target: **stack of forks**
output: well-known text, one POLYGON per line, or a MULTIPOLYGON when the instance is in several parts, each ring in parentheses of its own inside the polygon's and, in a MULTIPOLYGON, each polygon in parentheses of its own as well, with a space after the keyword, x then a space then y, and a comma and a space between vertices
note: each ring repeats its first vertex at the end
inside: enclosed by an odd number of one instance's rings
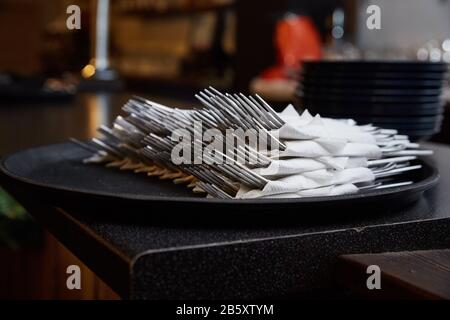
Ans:
POLYGON ((368 125, 359 126, 352 119, 330 119, 312 115, 306 110, 301 115, 290 105, 281 113, 275 112, 266 101, 259 96, 223 93, 210 87, 195 95, 203 107, 192 109, 179 109, 170 107, 139 97, 132 98, 123 107, 126 117, 118 116, 111 127, 101 126, 98 130, 102 136, 85 143, 72 138, 75 143, 92 152, 92 156, 84 161, 88 163, 96 163, 170 180, 177 184, 185 184, 195 192, 205 193, 210 197, 229 199, 240 198, 293 198, 317 196, 331 196, 355 193, 364 190, 388 188, 412 184, 411 180, 397 179, 407 172, 420 169, 422 165, 411 165, 418 156, 433 154, 428 150, 421 150, 419 144, 411 143, 407 136, 397 134, 396 130, 388 130, 368 125), (257 139, 251 139, 252 133, 257 139))

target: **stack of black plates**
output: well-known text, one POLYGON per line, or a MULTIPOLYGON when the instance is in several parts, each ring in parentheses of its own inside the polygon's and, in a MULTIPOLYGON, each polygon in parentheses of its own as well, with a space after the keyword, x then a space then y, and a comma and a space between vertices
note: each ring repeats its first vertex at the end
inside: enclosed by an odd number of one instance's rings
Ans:
POLYGON ((337 118, 354 118, 359 124, 371 123, 377 126, 396 129, 402 134, 406 134, 415 140, 427 138, 440 131, 441 124, 443 119, 443 103, 441 95, 448 66, 444 63, 420 62, 357 61, 318 61, 304 63, 298 93, 302 100, 303 106, 313 112, 325 116, 337 118))

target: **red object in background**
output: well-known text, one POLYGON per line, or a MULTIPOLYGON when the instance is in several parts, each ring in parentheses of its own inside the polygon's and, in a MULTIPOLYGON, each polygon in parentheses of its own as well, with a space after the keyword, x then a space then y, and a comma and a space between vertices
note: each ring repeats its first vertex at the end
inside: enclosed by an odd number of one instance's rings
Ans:
POLYGON ((300 60, 318 60, 321 56, 321 43, 319 33, 311 19, 306 16, 299 16, 291 14, 279 21, 276 26, 275 35, 275 44, 277 52, 277 64, 264 71, 261 76, 264 79, 291 79, 297 76, 300 69, 300 60))

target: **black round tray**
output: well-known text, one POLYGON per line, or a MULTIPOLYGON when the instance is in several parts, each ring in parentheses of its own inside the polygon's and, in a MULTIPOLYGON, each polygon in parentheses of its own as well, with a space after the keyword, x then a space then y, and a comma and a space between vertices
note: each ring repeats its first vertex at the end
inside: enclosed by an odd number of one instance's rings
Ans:
POLYGON ((14 194, 27 194, 40 201, 55 206, 70 206, 91 208, 109 208, 120 209, 124 216, 134 209, 149 215, 160 213, 188 215, 192 213, 214 215, 225 213, 229 215, 248 213, 262 214, 267 213, 281 218, 287 212, 303 215, 306 209, 317 209, 334 216, 342 210, 353 210, 357 208, 367 208, 384 203, 403 206, 418 200, 423 192, 437 183, 439 176, 437 170, 424 162, 422 168, 403 178, 415 181, 412 185, 382 190, 363 191, 353 195, 291 199, 256 199, 236 200, 208 199, 194 194, 184 186, 174 184, 170 181, 163 181, 156 178, 109 168, 99 165, 88 165, 81 162, 89 153, 70 143, 64 143, 25 150, 5 157, 0 162, 0 175, 4 186, 14 194))

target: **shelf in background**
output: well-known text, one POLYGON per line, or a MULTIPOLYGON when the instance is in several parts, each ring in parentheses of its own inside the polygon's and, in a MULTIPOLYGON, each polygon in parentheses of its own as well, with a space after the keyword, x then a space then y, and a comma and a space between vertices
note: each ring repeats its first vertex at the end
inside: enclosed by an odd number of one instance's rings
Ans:
POLYGON ((223 4, 214 4, 192 5, 184 7, 170 7, 163 9, 158 10, 153 8, 135 8, 127 9, 115 8, 114 11, 119 13, 128 15, 141 16, 146 18, 159 17, 173 17, 191 15, 195 15, 200 13, 211 12, 218 12, 223 11, 230 10, 234 8, 234 2, 230 2, 223 4))

